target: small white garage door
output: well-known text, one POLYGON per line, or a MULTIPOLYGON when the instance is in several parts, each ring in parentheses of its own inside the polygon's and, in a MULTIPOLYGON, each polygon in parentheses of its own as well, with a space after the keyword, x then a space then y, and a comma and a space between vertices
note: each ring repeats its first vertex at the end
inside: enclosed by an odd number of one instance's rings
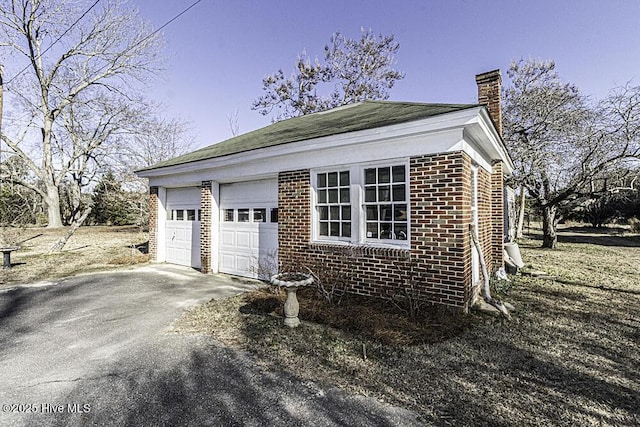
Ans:
POLYGON ((269 274, 275 273, 277 265, 278 231, 277 225, 278 205, 277 179, 270 179, 221 185, 220 190, 220 206, 221 210, 220 221, 219 270, 225 273, 254 278, 267 278, 269 274))
POLYGON ((167 189, 167 219, 165 229, 165 240, 166 262, 197 268, 201 268, 200 251, 200 188, 179 188, 177 189, 167 189))

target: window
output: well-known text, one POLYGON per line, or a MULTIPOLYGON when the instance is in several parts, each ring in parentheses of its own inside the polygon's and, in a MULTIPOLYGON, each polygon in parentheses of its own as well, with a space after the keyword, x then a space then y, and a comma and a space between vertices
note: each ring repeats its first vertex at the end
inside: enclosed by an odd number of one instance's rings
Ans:
POLYGON ((408 233, 407 194, 406 170, 404 165, 389 167, 368 168, 364 170, 364 181, 366 229, 366 239, 397 240, 407 240, 408 233))
POLYGON ((409 189, 408 166, 406 160, 392 163, 380 164, 354 165, 337 171, 318 171, 311 175, 315 194, 313 237, 319 240, 338 240, 358 244, 368 243, 386 245, 409 246, 409 189))
POLYGON ((187 220, 190 221, 195 221, 196 219, 196 210, 192 209, 188 210, 187 211, 187 220))
POLYGON ((233 222, 234 220, 234 209, 224 209, 223 214, 223 221, 226 222, 233 222))
POLYGON ((350 171, 318 173, 316 185, 316 208, 319 224, 318 235, 324 237, 338 237, 347 238, 351 237, 350 171))
POLYGON ((250 210, 248 208, 244 208, 242 209, 238 209, 237 212, 238 216, 237 217, 237 222, 249 222, 250 220, 250 213, 249 215, 250 210))
POLYGON ((263 208, 255 209, 254 207, 253 212, 253 222, 256 223, 262 222, 266 222, 266 209, 261 209, 263 208))
POLYGON ((270 213, 270 222, 273 223, 278 223, 278 208, 271 208, 270 213))
POLYGON ((176 215, 175 219, 178 220, 184 220, 184 210, 176 210, 176 215))

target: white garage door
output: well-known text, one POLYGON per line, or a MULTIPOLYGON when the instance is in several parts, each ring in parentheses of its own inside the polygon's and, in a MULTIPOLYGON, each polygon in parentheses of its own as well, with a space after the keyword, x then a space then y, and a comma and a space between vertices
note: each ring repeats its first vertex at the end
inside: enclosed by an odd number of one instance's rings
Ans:
POLYGON ((167 216, 165 238, 166 262, 197 268, 201 268, 200 251, 200 188, 179 188, 177 189, 167 189, 167 216))
POLYGON ((220 205, 221 209, 220 222, 219 270, 224 273, 255 278, 267 278, 269 274, 276 273, 278 240, 277 217, 278 212, 277 207, 278 192, 276 179, 264 180, 221 185, 220 190, 220 205))

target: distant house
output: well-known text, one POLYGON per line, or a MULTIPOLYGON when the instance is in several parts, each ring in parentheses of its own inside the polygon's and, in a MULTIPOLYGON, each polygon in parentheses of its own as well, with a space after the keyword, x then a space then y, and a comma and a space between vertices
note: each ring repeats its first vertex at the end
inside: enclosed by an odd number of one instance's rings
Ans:
POLYGON ((388 296, 398 292, 411 280, 420 296, 429 301, 468 309, 475 295, 472 285, 482 280, 480 265, 469 234, 470 223, 477 225, 486 263, 491 272, 503 265, 504 218, 503 177, 514 169, 501 137, 500 74, 498 70, 476 76, 480 104, 433 104, 369 101, 282 121, 138 171, 138 175, 150 179, 150 253, 154 260, 199 268, 204 273, 218 272, 256 278, 256 265, 276 258, 284 270, 301 269, 304 264, 321 263, 327 270, 340 269, 340 254, 349 253, 349 291, 362 295, 388 296))

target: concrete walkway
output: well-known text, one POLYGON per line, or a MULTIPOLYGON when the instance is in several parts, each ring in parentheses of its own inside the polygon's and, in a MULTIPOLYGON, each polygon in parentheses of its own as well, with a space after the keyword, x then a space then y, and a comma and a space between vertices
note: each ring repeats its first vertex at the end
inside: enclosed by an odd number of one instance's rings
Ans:
POLYGON ((154 265, 129 270, 79 276, 54 283, 43 283, 0 290, 0 425, 256 425, 418 425, 415 414, 400 408, 384 405, 372 399, 347 395, 336 389, 327 390, 284 373, 264 371, 246 354, 225 347, 209 337, 179 335, 168 332, 171 324, 187 307, 215 298, 224 298, 256 287, 257 283, 222 275, 203 275, 190 269, 168 265, 154 265))

